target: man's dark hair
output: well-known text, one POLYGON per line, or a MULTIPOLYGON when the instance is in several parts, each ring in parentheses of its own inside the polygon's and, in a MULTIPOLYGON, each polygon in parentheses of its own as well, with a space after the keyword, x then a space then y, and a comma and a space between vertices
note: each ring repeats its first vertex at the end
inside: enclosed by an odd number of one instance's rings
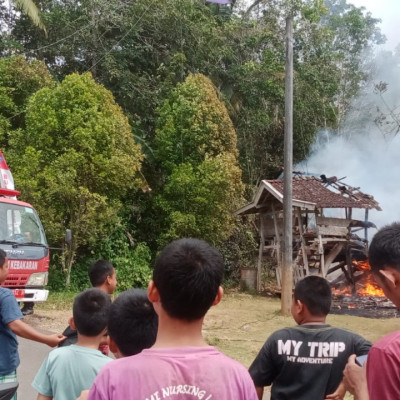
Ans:
POLYGON ((387 267, 390 267, 400 271, 400 223, 396 222, 382 228, 376 233, 371 242, 368 253, 368 257, 371 270, 375 273, 387 267))
POLYGON ((73 317, 78 333, 86 336, 93 337, 98 335, 107 327, 111 303, 110 296, 100 290, 95 288, 91 288, 82 292, 75 297, 73 305, 73 317))
POLYGON ((93 287, 97 287, 103 284, 108 276, 112 276, 114 272, 114 268, 111 262, 102 259, 94 262, 90 265, 89 270, 89 278, 91 283, 93 287))
POLYGON ((130 356, 140 353, 143 349, 150 348, 156 340, 158 324, 158 317, 154 310, 152 303, 148 300, 147 293, 144 289, 131 289, 120 294, 114 301, 111 308, 108 325, 108 331, 110 336, 115 342, 123 356, 130 356))
POLYGON ((294 295, 294 299, 299 300, 306 306, 311 314, 317 316, 325 316, 330 312, 332 294, 330 286, 326 279, 318 276, 308 276, 295 284, 294 295))
POLYGON ((5 260, 7 257, 7 253, 2 249, 0 249, 0 268, 2 268, 4 266, 5 260))
POLYGON ((214 301, 223 278, 224 266, 222 256, 218 251, 203 240, 185 238, 174 241, 165 247, 159 255, 155 263, 153 274, 154 284, 158 290, 163 308, 170 317, 189 321, 193 321, 203 317, 211 306, 214 301))

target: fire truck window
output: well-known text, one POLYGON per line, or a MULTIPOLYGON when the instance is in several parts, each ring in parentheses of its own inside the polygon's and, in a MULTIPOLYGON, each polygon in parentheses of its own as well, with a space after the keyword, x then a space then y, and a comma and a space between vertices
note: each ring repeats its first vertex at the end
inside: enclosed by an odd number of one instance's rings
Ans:
POLYGON ((26 242, 30 242, 41 243, 41 240, 39 226, 32 213, 23 213, 22 217, 21 230, 22 235, 23 233, 24 241, 26 242))
POLYGON ((0 240, 5 240, 7 237, 7 218, 5 210, 1 209, 0 210, 0 240))
POLYGON ((47 244, 44 232, 39 219, 36 213, 32 208, 26 207, 22 207, 18 205, 0 203, 0 240, 9 240, 24 243, 31 242, 43 244, 47 244))
POLYGON ((20 230, 21 224, 21 215, 19 211, 20 210, 14 210, 10 209, 8 210, 7 211, 7 230, 8 236, 10 236, 21 233, 21 228, 20 230))
POLYGON ((24 231, 23 233, 24 241, 27 242, 33 242, 32 236, 31 232, 27 231, 24 231))

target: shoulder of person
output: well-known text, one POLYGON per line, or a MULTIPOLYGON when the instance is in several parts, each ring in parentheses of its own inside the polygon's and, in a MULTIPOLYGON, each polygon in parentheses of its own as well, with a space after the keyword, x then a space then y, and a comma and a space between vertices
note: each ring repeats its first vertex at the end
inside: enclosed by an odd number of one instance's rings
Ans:
POLYGON ((10 298, 14 299, 15 302, 17 302, 17 301, 14 296, 13 292, 8 288, 2 287, 0 287, 0 300, 3 299, 10 298))
POLYGON ((273 332, 270 336, 270 338, 277 339, 281 339, 284 337, 291 338, 293 334, 294 335, 295 335, 299 333, 299 331, 304 331, 303 327, 300 325, 295 325, 297 326, 290 327, 286 327, 273 332))
POLYGON ((333 327, 332 328, 337 334, 341 334, 345 336, 354 338, 361 339, 367 342, 369 341, 359 334, 355 332, 345 328, 333 327))
POLYGON ((395 331, 383 337, 373 344, 372 349, 378 349, 383 350, 387 352, 396 352, 400 350, 400 329, 399 331, 395 331))

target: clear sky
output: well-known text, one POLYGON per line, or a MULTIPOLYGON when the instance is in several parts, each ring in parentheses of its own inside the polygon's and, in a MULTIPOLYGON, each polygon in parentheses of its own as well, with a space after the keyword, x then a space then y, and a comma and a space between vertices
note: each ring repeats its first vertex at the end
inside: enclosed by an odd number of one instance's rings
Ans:
POLYGON ((391 50, 393 50, 400 41, 400 0, 349 0, 346 2, 353 4, 358 7, 364 6, 371 13, 374 18, 378 18, 382 20, 380 27, 387 38, 387 44, 384 46, 391 50))

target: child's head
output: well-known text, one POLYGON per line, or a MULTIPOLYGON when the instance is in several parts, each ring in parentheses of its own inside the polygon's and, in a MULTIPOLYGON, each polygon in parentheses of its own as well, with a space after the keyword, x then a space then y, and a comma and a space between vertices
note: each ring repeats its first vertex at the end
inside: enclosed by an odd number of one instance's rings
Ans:
POLYGON ((6 252, 4 250, 0 249, 0 283, 3 283, 6 279, 8 275, 8 260, 6 252))
POLYGON ((133 289, 121 293, 114 301, 111 308, 108 325, 109 337, 113 340, 122 356, 129 356, 140 353, 143 349, 152 347, 156 339, 158 324, 158 317, 154 310, 152 303, 148 300, 147 291, 140 289, 133 289))
MULTIPOLYGON (((332 294, 331 293, 331 289, 326 279, 318 276, 308 276, 298 282, 295 286, 293 300, 293 304, 299 302, 306 307, 310 315, 318 317, 324 317, 330 312, 332 294)), ((292 314, 297 323, 298 322, 293 311, 293 306, 292 308, 292 314)))
POLYGON ((170 317, 190 321, 201 319, 212 305, 218 293, 223 277, 224 266, 221 254, 214 248, 202 240, 185 238, 174 241, 165 247, 159 255, 155 263, 153 274, 154 284, 158 291, 162 307, 170 317))
POLYGON ((368 254, 369 262, 373 273, 379 273, 380 270, 390 267, 400 271, 400 223, 397 222, 390 225, 385 226, 376 233, 371 242, 368 254))
POLYGON ((89 278, 91 283, 93 287, 99 288, 109 294, 113 293, 117 284, 116 274, 115 270, 113 266, 109 261, 105 260, 97 260, 90 265, 89 272, 89 278))
POLYGON ((104 292, 96 288, 88 289, 82 292, 75 297, 73 305, 73 320, 78 334, 90 337, 94 337, 100 335, 107 327, 111 303, 110 297, 104 292))
POLYGON ((370 265, 376 281, 382 288, 387 297, 396 304, 400 308, 400 223, 397 222, 386 226, 379 230, 374 236, 369 248, 368 256, 370 265))

